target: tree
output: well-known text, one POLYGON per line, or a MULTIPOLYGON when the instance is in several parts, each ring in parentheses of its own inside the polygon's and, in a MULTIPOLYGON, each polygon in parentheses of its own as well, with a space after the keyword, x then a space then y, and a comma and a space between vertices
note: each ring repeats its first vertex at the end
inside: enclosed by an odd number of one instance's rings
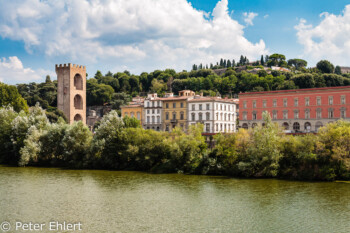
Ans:
POLYGON ((336 66, 335 69, 334 73, 340 75, 342 74, 340 66, 336 66))
POLYGON ((28 106, 26 101, 19 93, 16 87, 11 85, 4 84, 0 82, 0 108, 9 105, 13 107, 15 111, 20 112, 21 110, 25 110, 23 111, 28 112, 28 106))
POLYGON ((291 66, 293 66, 298 70, 307 66, 307 61, 306 61, 302 59, 289 59, 288 61, 288 65, 291 66))
POLYGON ((322 60, 318 62, 316 66, 318 70, 319 70, 323 73, 333 73, 334 69, 334 65, 327 60, 322 60))
POLYGON ((285 55, 281 54, 274 53, 276 54, 273 54, 269 56, 269 61, 268 59, 267 65, 271 67, 272 66, 283 66, 285 63, 285 59, 286 59, 285 55))
POLYGON ((265 63, 264 62, 264 57, 265 56, 261 55, 260 63, 263 67, 265 63))

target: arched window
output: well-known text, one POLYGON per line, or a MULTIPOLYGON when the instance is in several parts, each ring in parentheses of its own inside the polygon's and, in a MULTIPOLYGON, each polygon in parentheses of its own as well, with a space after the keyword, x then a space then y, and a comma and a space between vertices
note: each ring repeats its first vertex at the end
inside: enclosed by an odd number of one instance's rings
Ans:
POLYGON ((248 129, 248 124, 246 123, 245 122, 242 126, 242 128, 247 129, 248 129))
POLYGON ((193 121, 195 121, 195 113, 193 113, 191 114, 192 120, 193 121))
POLYGON ((80 74, 76 74, 74 77, 74 85, 77 91, 78 90, 83 90, 83 80, 80 74))
POLYGON ((132 117, 134 117, 134 112, 131 112, 130 115, 132 117))
POLYGON ((286 122, 285 121, 282 125, 282 126, 285 130, 289 130, 289 124, 286 122))
POLYGON ((200 122, 203 118, 202 117, 202 113, 199 113, 199 120, 200 122))
POLYGON ((83 100, 81 96, 77 94, 76 96, 75 94, 74 101, 74 105, 75 109, 83 109, 83 100))
POLYGON ((318 121, 317 123, 316 121, 315 129, 317 133, 318 131, 322 126, 323 128, 323 126, 322 122, 318 121))
POLYGON ((210 120, 210 113, 208 111, 206 114, 206 120, 210 120))
POLYGON ((80 114, 76 114, 74 117, 74 121, 82 121, 82 116, 80 114))
POLYGON ((308 132, 312 131, 311 130, 311 123, 310 122, 306 122, 304 125, 304 130, 308 132))
POLYGON ((156 117, 152 116, 152 124, 155 123, 155 118, 156 117))
POLYGON ((296 121, 293 125, 293 130, 298 131, 300 130, 300 124, 297 122, 296 121))

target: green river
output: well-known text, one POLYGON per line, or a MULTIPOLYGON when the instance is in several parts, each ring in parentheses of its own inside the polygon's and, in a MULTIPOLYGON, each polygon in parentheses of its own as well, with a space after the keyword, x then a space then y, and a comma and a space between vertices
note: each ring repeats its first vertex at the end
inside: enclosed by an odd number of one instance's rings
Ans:
POLYGON ((21 168, 0 166, 0 223, 6 221, 11 224, 10 232, 59 232, 49 231, 47 227, 50 221, 73 223, 81 222, 81 230, 60 232, 89 232, 94 233, 109 232, 250 232, 350 232, 350 183, 303 182, 268 179, 238 179, 222 177, 173 174, 151 174, 139 172, 102 171, 98 170, 70 170, 51 168, 21 168), (15 224, 23 224, 32 222, 46 224, 41 231, 33 231, 15 230, 15 224))

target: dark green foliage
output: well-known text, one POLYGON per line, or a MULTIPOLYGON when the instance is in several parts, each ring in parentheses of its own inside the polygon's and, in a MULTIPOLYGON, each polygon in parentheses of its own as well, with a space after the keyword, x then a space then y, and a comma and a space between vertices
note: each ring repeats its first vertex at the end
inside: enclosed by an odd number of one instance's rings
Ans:
POLYGON ((323 73, 333 73, 334 69, 334 68, 333 64, 326 60, 322 60, 318 62, 316 66, 318 70, 319 70, 323 73))

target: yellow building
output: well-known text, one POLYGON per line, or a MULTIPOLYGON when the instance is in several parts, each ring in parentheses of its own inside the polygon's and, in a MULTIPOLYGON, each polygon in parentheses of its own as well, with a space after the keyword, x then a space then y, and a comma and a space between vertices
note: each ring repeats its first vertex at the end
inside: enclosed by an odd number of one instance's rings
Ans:
POLYGON ((140 124, 142 124, 143 120, 142 118, 143 114, 143 105, 141 104, 133 104, 129 105, 126 105, 121 107, 121 113, 122 117, 128 116, 130 117, 134 117, 140 120, 140 124))
POLYGON ((173 128, 178 127, 180 127, 185 130, 187 129, 187 117, 188 113, 187 108, 187 101, 188 99, 192 99, 195 94, 193 91, 185 90, 180 92, 179 91, 179 96, 175 97, 174 98, 173 93, 169 93, 165 94, 165 97, 160 99, 163 101, 163 115, 162 113, 163 130, 170 132, 173 128))

